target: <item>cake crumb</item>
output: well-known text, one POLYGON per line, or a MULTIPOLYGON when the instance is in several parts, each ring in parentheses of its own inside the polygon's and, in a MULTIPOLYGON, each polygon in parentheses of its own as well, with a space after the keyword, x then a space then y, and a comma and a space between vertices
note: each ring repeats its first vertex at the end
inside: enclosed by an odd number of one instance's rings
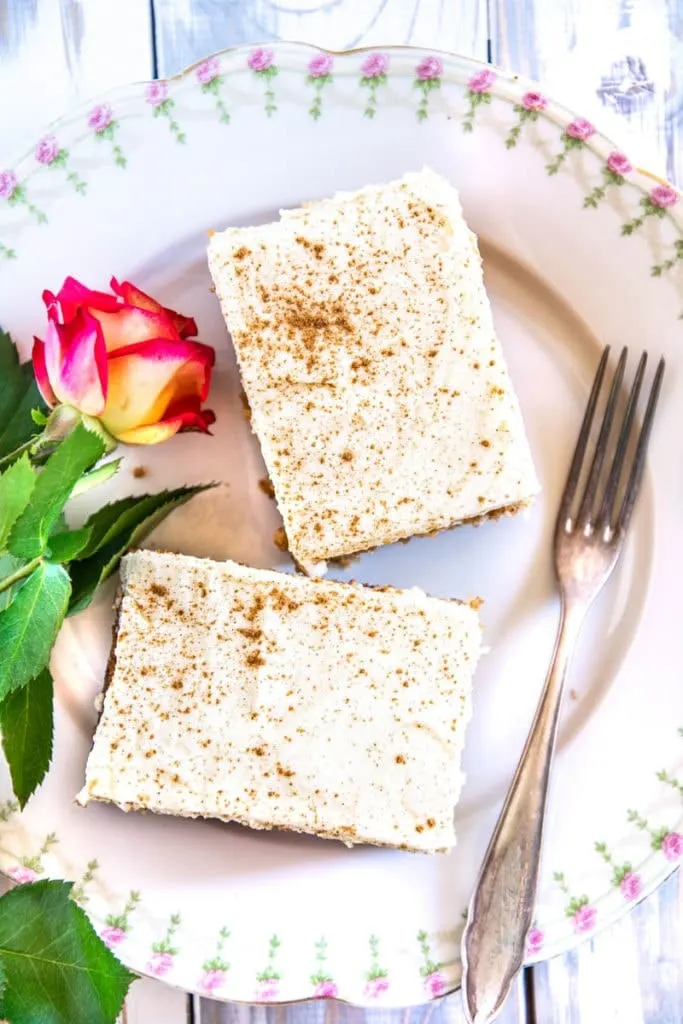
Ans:
POLYGON ((274 488, 272 482, 269 477, 264 477, 266 478, 259 479, 258 484, 260 490, 270 498, 273 499, 275 498, 275 493, 274 488))
POLYGON ((281 551, 285 553, 289 553, 289 548, 286 534, 283 527, 279 527, 274 533, 273 540, 274 545, 281 551))

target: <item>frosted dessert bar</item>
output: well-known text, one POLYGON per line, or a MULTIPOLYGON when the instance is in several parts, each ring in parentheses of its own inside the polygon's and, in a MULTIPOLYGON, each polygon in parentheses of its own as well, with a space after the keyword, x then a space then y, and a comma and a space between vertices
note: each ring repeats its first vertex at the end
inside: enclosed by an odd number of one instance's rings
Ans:
POLYGON ((282 213, 279 222, 248 228, 231 228, 212 235, 208 256, 215 287, 236 351, 243 385, 293 558, 309 574, 323 573, 326 560, 527 506, 539 489, 518 403, 494 329, 475 236, 466 224, 456 190, 443 178, 426 169, 385 185, 369 187, 282 213))
POLYGON ((468 604, 431 598, 416 590, 376 589, 143 550, 123 560, 116 628, 101 716, 87 764, 85 785, 77 800, 84 805, 93 800, 170 815, 224 819, 258 829, 287 829, 352 843, 369 843, 426 852, 444 851, 454 845, 453 811, 462 783, 460 764, 473 675, 480 654, 481 633, 476 610, 468 604))

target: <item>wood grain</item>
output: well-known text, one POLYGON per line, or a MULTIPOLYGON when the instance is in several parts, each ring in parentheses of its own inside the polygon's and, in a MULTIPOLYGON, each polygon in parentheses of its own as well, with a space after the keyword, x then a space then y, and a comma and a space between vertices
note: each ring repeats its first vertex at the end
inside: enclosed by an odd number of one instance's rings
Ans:
POLYGON ((486 50, 486 0, 468 0, 456 3, 451 0, 301 0, 154 0, 159 75, 168 75, 220 48, 246 43, 279 39, 293 39, 335 49, 378 44, 407 44, 456 50, 485 60, 486 50))
POLYGON ((497 0, 490 0, 492 61, 539 81, 548 93, 598 124, 638 163, 677 182, 683 181, 683 0, 497 0))
POLYGON ((152 65, 151 25, 150 9, 144 0, 0 0, 0 156, 9 161, 35 143, 42 129, 78 102, 112 87, 150 77, 152 65))
POLYGON ((683 897, 678 874, 675 874, 627 918, 582 945, 574 952, 539 966, 534 972, 536 1020, 544 1024, 683 1024, 683 949, 681 945, 681 923, 683 919, 683 897))
MULTIPOLYGON (((256 1008, 227 1006, 196 999, 193 1024, 465 1024, 459 994, 426 1006, 403 1010, 376 1009, 364 1010, 333 1003, 311 1003, 288 1007, 256 1008)), ((526 1020, 523 991, 520 986, 498 1019, 499 1024, 524 1024, 526 1020)))

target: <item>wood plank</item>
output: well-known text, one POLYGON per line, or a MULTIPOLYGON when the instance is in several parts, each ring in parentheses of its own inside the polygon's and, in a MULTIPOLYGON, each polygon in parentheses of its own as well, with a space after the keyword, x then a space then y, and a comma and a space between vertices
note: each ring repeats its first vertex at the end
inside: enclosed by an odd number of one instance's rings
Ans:
MULTIPOLYGON (((152 76, 152 41, 150 8, 143 0, 60 0, 0 0, 0 147, 0 168, 35 144, 45 126, 76 104, 115 86, 152 76)), ((142 981, 133 986, 126 1011, 126 1024, 185 1024, 186 996, 156 982, 142 981)))
POLYGON ((124 1012, 120 1024, 187 1024, 187 998, 186 994, 161 982, 148 979, 141 979, 133 984, 129 992, 124 1012))
POLYGON ((80 0, 0 0, 0 158, 10 161, 35 144, 43 128, 73 105, 112 87, 152 76, 151 19, 148 4, 139 0, 98 0, 94 3, 80 0))
POLYGON ((545 1024, 683 1024, 683 945, 680 938, 683 916, 683 888, 678 872, 626 918, 582 945, 574 952, 537 967, 534 972, 535 1019, 545 1024))
POLYGON ((683 178, 683 0, 556 0, 552 3, 541 0, 490 0, 491 14, 492 59, 496 63, 539 81, 549 94, 594 121, 640 164, 679 183, 683 178))
POLYGON ((244 43, 282 39, 293 39, 339 50, 368 45, 407 44, 452 49, 484 60, 486 53, 486 0, 471 0, 459 3, 441 0, 301 0, 293 4, 271 0, 154 0, 158 68, 160 75, 170 75, 217 49, 244 43))
MULTIPOLYGON (((464 1024, 465 1018, 462 1009, 460 993, 429 1005, 411 1009, 392 1010, 379 1007, 365 1010, 334 1003, 311 1003, 279 1007, 248 1007, 230 1006, 197 999, 194 1005, 192 1024, 464 1024)), ((520 984, 497 1020, 498 1024, 522 1024, 526 1021, 523 990, 520 984)))

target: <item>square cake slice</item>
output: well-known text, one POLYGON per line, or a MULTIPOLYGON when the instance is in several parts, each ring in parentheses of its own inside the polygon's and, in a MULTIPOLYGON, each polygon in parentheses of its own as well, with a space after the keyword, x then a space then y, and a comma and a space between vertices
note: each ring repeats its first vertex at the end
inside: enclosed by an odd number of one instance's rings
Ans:
POLYGON ((369 187, 282 213, 279 222, 248 228, 230 228, 211 237, 208 263, 235 348, 252 421, 271 480, 293 558, 309 574, 324 572, 326 560, 527 505, 539 489, 519 406, 494 329, 476 239, 464 219, 457 192, 446 180, 427 169, 386 185, 369 187))
POLYGON ((431 598, 416 590, 381 590, 142 550, 124 558, 115 638, 101 717, 87 763, 85 787, 76 799, 84 805, 93 800, 178 816, 217 818, 259 829, 281 828, 354 843, 367 843, 427 852, 447 850, 455 843, 453 812, 462 784, 460 763, 473 674, 480 652, 481 634, 477 611, 468 604, 431 598))

